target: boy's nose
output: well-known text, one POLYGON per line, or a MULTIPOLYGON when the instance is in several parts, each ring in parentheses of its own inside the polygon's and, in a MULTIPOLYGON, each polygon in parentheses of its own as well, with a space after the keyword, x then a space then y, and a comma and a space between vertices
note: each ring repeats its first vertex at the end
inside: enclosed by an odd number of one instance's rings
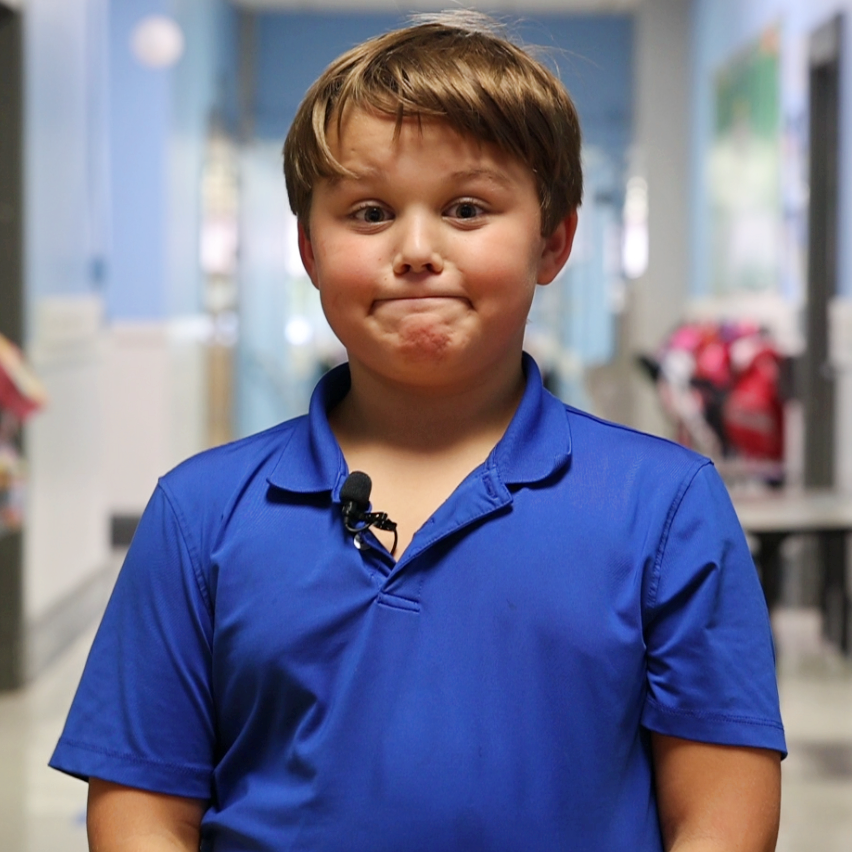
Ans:
POLYGON ((398 275, 409 273, 430 272, 438 275, 443 269, 444 262, 439 244, 439 238, 435 231, 434 223, 427 221, 427 216, 413 215, 397 221, 397 232, 399 237, 393 260, 394 273, 398 275))

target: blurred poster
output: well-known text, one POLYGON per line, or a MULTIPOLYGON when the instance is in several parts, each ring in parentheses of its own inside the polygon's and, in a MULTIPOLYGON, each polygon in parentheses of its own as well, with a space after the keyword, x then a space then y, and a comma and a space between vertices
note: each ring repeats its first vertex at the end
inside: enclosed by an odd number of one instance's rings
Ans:
POLYGON ((783 218, 782 212, 779 30, 774 26, 719 69, 715 82, 715 125, 709 165, 713 262, 711 279, 714 293, 720 295, 736 292, 778 292, 781 273, 783 218))

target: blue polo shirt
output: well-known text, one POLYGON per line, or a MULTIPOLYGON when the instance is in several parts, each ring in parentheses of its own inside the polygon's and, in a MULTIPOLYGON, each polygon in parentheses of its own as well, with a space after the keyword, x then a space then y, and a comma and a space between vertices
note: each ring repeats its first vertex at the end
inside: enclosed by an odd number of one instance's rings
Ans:
POLYGON ((710 462, 686 449, 568 408, 544 390, 535 364, 526 357, 527 391, 503 439, 416 534, 398 563, 380 545, 358 550, 342 524, 339 493, 348 470, 325 413, 349 388, 345 366, 324 377, 313 395, 309 415, 188 460, 162 479, 142 519, 101 625, 52 765, 69 773, 208 801, 201 848, 218 852, 402 852, 662 851, 652 776, 649 731, 714 743, 785 749, 766 608, 752 560, 723 485, 710 462))

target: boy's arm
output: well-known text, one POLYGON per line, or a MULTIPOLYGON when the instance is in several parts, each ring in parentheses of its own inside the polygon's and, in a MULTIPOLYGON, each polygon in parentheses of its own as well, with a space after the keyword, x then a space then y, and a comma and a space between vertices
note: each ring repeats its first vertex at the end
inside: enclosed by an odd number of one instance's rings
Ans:
POLYGON ((91 778, 89 784, 87 819, 90 852, 198 852, 201 821, 206 805, 200 800, 150 792, 91 778))
POLYGON ((659 816, 667 852, 771 852, 775 850, 779 823, 781 786, 780 756, 777 752, 763 749, 714 745, 652 733, 659 816))

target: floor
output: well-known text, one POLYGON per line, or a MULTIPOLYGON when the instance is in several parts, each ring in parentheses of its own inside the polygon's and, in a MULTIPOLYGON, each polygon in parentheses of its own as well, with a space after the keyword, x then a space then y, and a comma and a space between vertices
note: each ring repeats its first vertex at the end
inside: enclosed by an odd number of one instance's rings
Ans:
MULTIPOLYGON (((774 619, 779 656, 779 682, 790 755, 783 765, 783 810, 778 852, 852 852, 852 667, 821 641, 818 610, 800 609, 779 612, 774 619)), ((93 635, 83 636, 35 682, 17 693, 0 695, 0 852, 86 852, 85 820, 86 785, 48 769, 46 763, 59 734, 93 635)))

